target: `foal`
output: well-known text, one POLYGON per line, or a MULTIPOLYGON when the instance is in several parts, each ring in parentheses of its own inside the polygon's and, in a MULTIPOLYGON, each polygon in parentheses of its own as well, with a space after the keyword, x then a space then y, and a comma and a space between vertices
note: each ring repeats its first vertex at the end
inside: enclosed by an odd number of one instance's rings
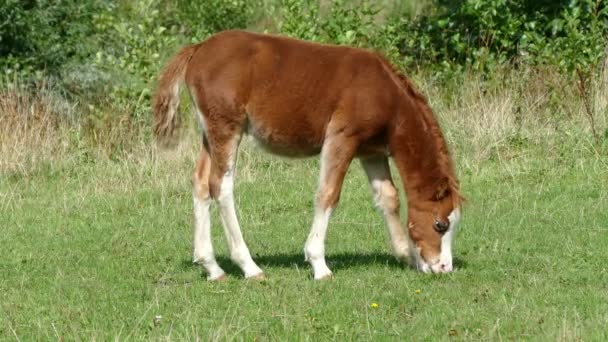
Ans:
POLYGON ((263 272, 252 259, 238 223, 233 196, 235 165, 238 146, 244 133, 250 134, 269 152, 289 156, 312 156, 320 153, 321 167, 312 227, 304 248, 305 258, 312 266, 315 279, 324 279, 333 275, 325 262, 324 244, 329 219, 338 202, 344 177, 353 158, 358 157, 367 175, 377 206, 384 215, 395 256, 403 261, 412 260, 422 272, 452 272, 451 242, 460 216, 459 206, 461 201, 451 159, 443 135, 424 97, 380 55, 363 49, 312 43, 289 38, 238 31, 224 31, 198 44, 185 47, 172 59, 161 74, 154 101, 155 133, 162 137, 171 136, 176 126, 180 84, 186 82, 202 129, 202 147, 193 177, 194 227, 193 261, 203 265, 209 280, 223 279, 225 274, 216 261, 211 243, 209 210, 212 199, 217 200, 232 259, 242 270, 247 278, 264 278, 263 272), (398 194, 390 174, 388 156, 393 157, 405 187, 408 203, 408 238, 400 223, 398 194))

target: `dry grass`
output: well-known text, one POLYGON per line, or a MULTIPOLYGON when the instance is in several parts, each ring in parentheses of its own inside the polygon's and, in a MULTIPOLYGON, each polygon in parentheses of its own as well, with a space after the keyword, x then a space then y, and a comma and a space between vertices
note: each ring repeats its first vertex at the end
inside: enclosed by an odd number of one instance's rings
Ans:
POLYGON ((42 167, 60 162, 79 162, 95 159, 118 159, 131 160, 145 156, 150 150, 149 130, 145 123, 136 121, 128 109, 110 105, 96 107, 96 106, 67 101, 52 85, 43 82, 27 86, 23 81, 10 81, 0 85, 0 173, 9 174, 14 173, 27 174, 42 167))
MULTIPOLYGON (((528 69, 515 72, 511 70, 498 74, 493 80, 485 80, 475 75, 466 75, 450 84, 440 83, 423 76, 415 77, 421 89, 428 97, 449 141, 461 163, 473 165, 482 160, 496 157, 497 152, 506 158, 516 155, 527 147, 540 144, 557 154, 565 148, 561 145, 570 140, 584 144, 579 149, 597 151, 598 147, 592 146, 590 123, 586 116, 584 106, 574 84, 568 84, 563 77, 550 70, 528 69)), ((135 121, 125 109, 87 106, 83 108, 69 103, 44 82, 29 89, 18 82, 12 82, 0 89, 0 172, 26 174, 42 166, 68 160, 78 161, 102 158, 137 163, 169 158, 181 163, 195 160, 199 141, 188 109, 181 109, 189 117, 182 121, 191 124, 183 130, 178 147, 168 151, 158 151, 146 122, 135 121)), ((592 81, 592 103, 594 107, 596 129, 604 138, 608 125, 608 77, 605 72, 592 81)), ((255 167, 256 153, 251 153, 251 149, 243 149, 240 168, 245 176, 249 167, 255 167)))
POLYGON ((56 160, 64 155, 65 147, 69 142, 60 124, 60 118, 72 109, 55 94, 51 92, 48 85, 43 83, 36 85, 35 90, 30 90, 18 82, 12 82, 7 86, 0 89, 0 172, 26 172, 33 167, 42 163, 56 160))
MULTIPOLYGON (((218 259, 230 274, 228 282, 218 284, 205 282, 200 269, 191 266, 191 204, 189 175, 196 159, 199 140, 194 129, 186 128, 174 150, 158 149, 150 139, 151 132, 112 108, 95 110, 96 124, 84 115, 78 120, 61 119, 81 111, 61 104, 47 86, 32 92, 16 87, 1 92, 0 173, 0 250, 4 252, 0 282, 0 339, 115 339, 126 336, 150 339, 312 339, 360 339, 363 335, 375 340, 430 339, 501 339, 606 340, 606 333, 598 327, 607 325, 606 270, 602 263, 606 258, 606 159, 583 149, 593 143, 575 95, 565 86, 559 94, 534 73, 491 83, 470 76, 455 91, 429 80, 418 82, 429 97, 453 149, 457 152, 462 187, 468 201, 456 245, 459 271, 444 277, 427 277, 402 268, 389 256, 380 215, 373 210, 363 170, 355 164, 346 179, 341 204, 331 221, 327 247, 330 266, 338 273, 335 282, 312 283, 301 250, 310 224, 318 164, 312 161, 279 162, 246 142, 240 152, 235 203, 251 252, 270 277, 265 283, 246 283, 231 262, 217 214, 213 218, 214 238, 218 259), (545 158, 566 153, 563 161, 545 158), (19 172, 17 177, 4 177, 6 172, 19 172), (50 162, 51 167, 32 173, 50 162)), ((593 98, 604 115, 600 121, 605 129, 605 97, 593 98)))
MULTIPOLYGON (((564 77, 551 70, 535 69, 527 69, 515 72, 510 70, 498 75, 493 80, 485 80, 477 75, 466 75, 455 82, 453 93, 446 93, 445 84, 429 81, 422 78, 421 87, 428 97, 452 145, 457 145, 466 160, 473 162, 493 157, 497 150, 517 150, 527 146, 521 145, 543 145, 550 149, 561 149, 565 139, 576 136, 587 142, 591 141, 591 127, 586 115, 583 102, 574 84, 566 81, 564 77)), ((593 80, 592 102, 594 106, 596 130, 604 134, 608 126, 608 98, 607 75, 604 73, 593 80)), ((601 148, 598 146, 589 146, 589 148, 601 148)))

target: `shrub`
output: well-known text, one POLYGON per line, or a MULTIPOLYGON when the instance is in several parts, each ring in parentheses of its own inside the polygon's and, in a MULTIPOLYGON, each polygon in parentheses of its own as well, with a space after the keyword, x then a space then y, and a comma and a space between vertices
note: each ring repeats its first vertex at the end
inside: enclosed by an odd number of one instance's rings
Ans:
POLYGON ((112 82, 107 82, 105 95, 111 102, 136 108, 140 105, 147 105, 151 91, 151 87, 162 63, 163 58, 173 53, 177 40, 176 27, 169 28, 164 25, 163 18, 167 15, 159 0, 139 0, 129 2, 128 5, 117 5, 109 2, 102 11, 94 16, 93 23, 98 36, 99 48, 92 59, 93 65, 104 73, 112 76, 112 82))
POLYGON ((261 1, 235 0, 210 0, 200 1, 178 0, 175 2, 176 8, 176 16, 179 20, 179 24, 184 28, 184 34, 191 42, 196 43, 213 33, 230 29, 244 29, 248 27, 257 20, 256 9, 263 7, 261 1))
POLYGON ((0 6, 0 57, 0 66, 6 73, 19 72, 23 74, 30 75, 43 70, 52 74, 57 73, 63 65, 72 60, 81 60, 90 54, 92 47, 84 42, 94 33, 94 29, 90 24, 94 15, 101 8, 101 1, 97 0, 3 0, 0 6))
POLYGON ((523 0, 470 0, 455 2, 444 0, 436 0, 435 10, 431 13, 413 20, 399 16, 392 18, 392 23, 400 28, 395 32, 400 35, 399 46, 401 54, 408 57, 408 63, 434 67, 466 67, 482 71, 492 70, 498 65, 508 63, 552 64, 571 71, 581 66, 597 65, 603 54, 603 49, 608 31, 608 7, 603 1, 587 0, 552 1, 548 0, 535 1, 523 0))
POLYGON ((386 35, 382 25, 378 25, 377 18, 380 8, 365 1, 352 1, 340 0, 332 1, 328 8, 322 8, 322 2, 315 0, 281 0, 282 9, 278 23, 278 31, 283 34, 298 38, 320 42, 371 48, 386 48, 386 40, 382 38, 386 35))

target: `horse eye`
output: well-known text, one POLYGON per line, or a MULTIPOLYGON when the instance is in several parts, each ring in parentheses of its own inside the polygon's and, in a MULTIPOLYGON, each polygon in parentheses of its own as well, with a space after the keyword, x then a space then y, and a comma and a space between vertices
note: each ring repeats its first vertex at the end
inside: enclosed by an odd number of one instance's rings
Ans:
POLYGON ((444 221, 436 220, 433 225, 433 227, 437 232, 441 233, 445 233, 449 228, 449 223, 444 221))

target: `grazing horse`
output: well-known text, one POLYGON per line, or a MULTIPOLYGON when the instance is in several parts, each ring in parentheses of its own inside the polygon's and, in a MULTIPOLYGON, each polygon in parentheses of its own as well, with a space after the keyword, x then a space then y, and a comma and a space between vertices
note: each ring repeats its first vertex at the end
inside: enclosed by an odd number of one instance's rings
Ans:
POLYGON ((160 137, 170 137, 176 128, 180 85, 186 82, 202 131, 202 146, 193 176, 193 192, 194 212, 193 261, 203 266, 210 280, 222 279, 226 275, 215 260, 210 233, 210 205, 213 199, 219 203, 220 214, 230 250, 230 257, 242 270, 246 278, 264 278, 263 272, 254 261, 243 238, 236 213, 233 194, 236 156, 243 133, 248 133, 265 149, 273 153, 289 156, 309 156, 320 154, 320 175, 311 230, 304 247, 305 259, 311 264, 315 280, 333 276, 325 261, 324 246, 329 218, 338 202, 344 177, 352 160, 358 157, 366 173, 373 192, 376 205, 383 213, 395 256, 404 261, 411 261, 420 271, 439 273, 453 271, 451 245, 460 215, 461 200, 452 162, 443 135, 426 100, 405 76, 399 73, 379 54, 358 48, 319 44, 283 37, 239 31, 226 31, 214 35, 199 44, 185 47, 170 61, 161 74, 153 103, 155 115, 155 133, 160 137), (408 202, 408 238, 399 220, 399 196, 391 177, 388 156, 393 158, 404 184, 408 202))

